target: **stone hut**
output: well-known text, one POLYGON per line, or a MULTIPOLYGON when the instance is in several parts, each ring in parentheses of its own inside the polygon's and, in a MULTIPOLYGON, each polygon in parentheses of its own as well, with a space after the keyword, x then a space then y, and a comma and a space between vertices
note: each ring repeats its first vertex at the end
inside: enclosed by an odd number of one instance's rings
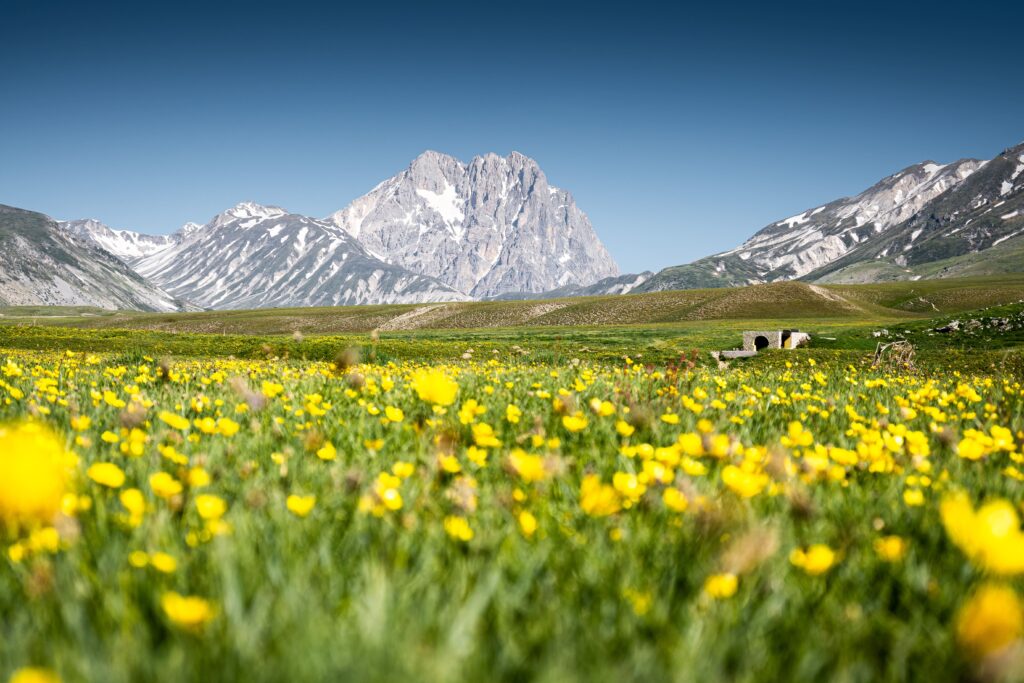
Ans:
POLYGON ((743 351, 756 352, 762 349, 792 349, 805 344, 809 341, 810 335, 794 329, 743 331, 743 351))

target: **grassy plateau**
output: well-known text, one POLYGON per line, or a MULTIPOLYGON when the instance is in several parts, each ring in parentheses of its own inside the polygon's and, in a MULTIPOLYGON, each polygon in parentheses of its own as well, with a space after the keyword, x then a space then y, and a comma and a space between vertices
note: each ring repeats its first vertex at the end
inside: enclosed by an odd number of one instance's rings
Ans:
POLYGON ((538 301, 163 314, 36 308, 0 308, 0 676, 24 681, 321 681, 621 681, 1020 680, 1024 675, 1024 534, 1020 522, 1024 464, 1024 276, 831 286, 790 283, 745 288, 538 301), (811 345, 720 365, 707 352, 739 346, 742 330, 785 327, 811 332, 811 345), (874 356, 878 344, 908 341, 914 353, 874 356))

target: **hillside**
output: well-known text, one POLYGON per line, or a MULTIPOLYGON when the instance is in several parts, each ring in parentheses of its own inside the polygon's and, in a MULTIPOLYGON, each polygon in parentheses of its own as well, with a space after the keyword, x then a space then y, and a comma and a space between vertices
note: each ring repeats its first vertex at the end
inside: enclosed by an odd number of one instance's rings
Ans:
POLYGON ((835 261, 806 275, 807 280, 858 282, 873 270, 881 280, 902 274, 906 278, 955 276, 959 274, 991 274, 1024 269, 1024 259, 1017 259, 1021 244, 1017 238, 1024 233, 1024 144, 1005 151, 958 185, 935 199, 907 220, 876 239, 859 246, 835 261))
POLYGON ((820 286, 799 282, 783 282, 757 286, 527 301, 458 302, 413 305, 389 305, 268 309, 172 314, 123 313, 74 315, 74 311, 61 309, 48 319, 39 308, 20 313, 15 309, 0 310, 0 324, 44 323, 53 325, 109 329, 140 329, 173 332, 248 334, 323 334, 431 330, 516 328, 551 329, 580 326, 654 325, 672 323, 726 320, 773 320, 798 326, 822 319, 837 321, 902 320, 977 309, 1024 300, 1024 274, 998 277, 953 279, 861 285, 820 286))
POLYGON ((684 288, 721 287, 794 279, 823 283, 857 283, 1024 272, 1018 237, 1024 234, 1024 144, 1008 149, 989 161, 966 159, 943 165, 930 161, 913 165, 885 178, 854 197, 839 199, 765 226, 737 248, 681 265, 665 268, 637 287, 635 291, 659 291, 684 288))
POLYGON ((41 213, 0 205, 0 305, 57 305, 159 311, 184 310, 186 304, 147 281, 112 254, 92 242, 78 238, 41 213))

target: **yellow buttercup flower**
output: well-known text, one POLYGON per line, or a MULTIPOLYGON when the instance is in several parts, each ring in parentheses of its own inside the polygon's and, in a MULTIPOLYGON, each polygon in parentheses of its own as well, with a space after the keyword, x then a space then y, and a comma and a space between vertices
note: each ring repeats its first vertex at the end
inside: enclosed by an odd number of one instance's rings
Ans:
POLYGON ((689 506, 689 501, 682 491, 676 488, 666 488, 662 495, 662 499, 666 507, 677 512, 685 512, 689 506))
POLYGON ((831 548, 822 544, 816 544, 805 549, 795 549, 790 555, 790 562, 795 566, 799 567, 812 576, 817 576, 825 573, 833 567, 836 561, 836 554, 831 548))
POLYGON ((765 474, 757 472, 751 472, 733 465, 729 465, 722 469, 721 477, 724 484, 732 491, 743 498, 751 498, 762 492, 770 482, 769 477, 765 474))
POLYGON ((976 566, 995 574, 1010 575, 1024 572, 1024 535, 1021 531, 1019 518, 1013 505, 1006 501, 999 499, 987 502, 976 511, 965 493, 954 493, 945 497, 940 506, 940 515, 948 536, 976 566))
POLYGON ((162 573, 173 573, 177 567, 177 560, 172 556, 163 552, 156 552, 149 556, 150 565, 162 573))
POLYGON ((705 580, 704 587, 704 591, 712 597, 722 599, 731 597, 736 593, 738 586, 738 579, 736 575, 731 573, 725 573, 711 575, 705 580))
POLYGON ((529 455, 520 449, 514 449, 509 457, 509 463, 511 467, 526 483, 540 481, 546 477, 546 471, 543 458, 537 456, 529 455))
POLYGON ((174 429, 183 431, 188 429, 191 425, 190 421, 186 418, 177 414, 166 410, 158 412, 158 419, 174 429))
POLYGON ((443 371, 431 369, 419 369, 412 376, 411 386, 421 400, 435 405, 446 406, 452 405, 455 401, 459 388, 457 383, 443 371))
POLYGON ((217 420, 217 430, 222 436, 231 437, 238 433, 240 426, 238 423, 228 418, 221 418, 217 420))
POLYGON ((531 513, 527 511, 523 511, 518 515, 517 520, 522 534, 527 538, 531 538, 537 530, 538 524, 535 516, 531 513))
POLYGON ((571 415, 566 415, 562 417, 562 423, 565 429, 574 433, 585 430, 589 423, 585 415, 581 412, 577 412, 571 415))
POLYGON ((997 584, 985 584, 976 592, 960 610, 956 619, 956 632, 957 640, 963 649, 972 657, 979 659, 998 653, 1020 639, 1024 631, 1024 607, 1017 595, 1011 588, 997 584))
POLYGON ((181 493, 183 489, 182 483, 166 472, 161 471, 151 475, 149 478, 150 489, 160 498, 169 499, 181 493))
POLYGON ((302 496, 293 494, 288 496, 286 502, 287 509, 298 517, 307 517, 314 507, 316 502, 316 496, 312 495, 304 495, 302 496))
POLYGON ((485 423, 472 424, 472 431, 475 445, 482 448, 499 447, 502 442, 496 437, 492 427, 485 423))
POLYGON ((221 498, 212 494, 202 494, 195 497, 195 506, 201 518, 205 520, 218 520, 226 513, 226 502, 221 498))
POLYGON ((61 683, 60 677, 54 672, 48 669, 33 667, 24 667, 15 671, 9 678, 8 683, 61 683))
POLYGON ((0 427, 0 521, 4 521, 13 526, 28 525, 49 522, 61 510, 69 469, 76 459, 66 449, 62 440, 47 428, 35 422, 24 423, 0 427))
POLYGON ((468 542, 474 537, 474 533, 468 522, 464 517, 452 515, 445 517, 443 525, 446 532, 450 537, 463 542, 468 542))
POLYGON ((121 468, 115 464, 111 463, 95 463, 88 468, 86 474, 93 481, 104 486, 111 488, 120 488, 125 482, 125 474, 121 468))
POLYGON ((336 460, 337 452, 333 444, 328 442, 321 447, 321 448, 317 450, 317 457, 322 460, 327 461, 331 461, 336 460))
POLYGON ((596 475, 588 475, 583 478, 580 494, 580 506, 586 514, 598 517, 614 514, 621 509, 621 503, 614 487, 602 483, 600 478, 596 475))
POLYGON ((876 539, 874 542, 874 549, 877 555, 883 560, 889 562, 897 562, 903 559, 907 550, 907 542, 899 536, 891 535, 876 539))
POLYGON ((198 631, 215 616, 215 610, 210 602, 200 597, 192 596, 183 596, 175 592, 167 592, 161 596, 161 606, 166 616, 174 625, 187 630, 198 631))

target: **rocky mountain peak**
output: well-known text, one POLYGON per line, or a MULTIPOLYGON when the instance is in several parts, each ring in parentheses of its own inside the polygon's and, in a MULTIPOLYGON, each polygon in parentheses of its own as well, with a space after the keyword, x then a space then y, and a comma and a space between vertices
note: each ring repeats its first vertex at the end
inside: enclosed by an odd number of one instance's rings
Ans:
POLYGON ((417 273, 434 277, 473 297, 497 296, 507 292, 543 292, 560 287, 592 284, 598 280, 618 274, 618 270, 583 213, 568 194, 551 189, 537 162, 516 151, 505 157, 491 153, 475 157, 467 164, 439 152, 425 152, 415 159, 407 171, 381 183, 374 190, 328 218, 358 240, 372 254, 417 273))
POLYGON ((265 218, 275 216, 284 215, 288 213, 285 209, 277 206, 260 204, 252 201, 242 201, 220 215, 229 215, 236 218, 265 218))

